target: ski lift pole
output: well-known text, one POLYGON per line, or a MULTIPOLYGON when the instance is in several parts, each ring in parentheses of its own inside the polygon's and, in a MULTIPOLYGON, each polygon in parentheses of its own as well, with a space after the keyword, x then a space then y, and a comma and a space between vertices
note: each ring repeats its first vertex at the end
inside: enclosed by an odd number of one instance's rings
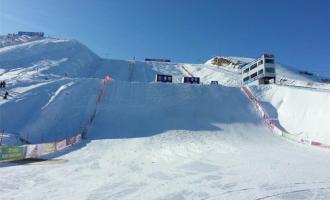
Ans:
POLYGON ((4 133, 4 129, 1 133, 0 142, 0 146, 2 146, 3 137, 4 133))

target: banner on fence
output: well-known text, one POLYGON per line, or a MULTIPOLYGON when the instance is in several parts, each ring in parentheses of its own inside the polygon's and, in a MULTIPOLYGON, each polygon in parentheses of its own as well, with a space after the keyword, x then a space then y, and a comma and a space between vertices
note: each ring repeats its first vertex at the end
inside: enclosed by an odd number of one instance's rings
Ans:
MULTIPOLYGON (((65 149, 67 147, 78 143, 82 140, 83 136, 82 134, 78 134, 78 135, 56 142, 52 143, 34 144, 25 145, 21 146, 10 146, 0 147, 0 161, 15 160, 17 160, 27 158, 35 158, 61 150, 65 149)), ((105 87, 111 79, 111 77, 110 76, 106 76, 103 81, 103 84, 96 103, 97 104, 99 103, 103 95, 105 87)), ((87 128, 89 124, 94 120, 96 112, 96 107, 93 115, 90 120, 92 120, 87 124, 87 128)), ((86 130, 86 126, 84 130, 83 132, 87 131, 86 130)))
POLYGON ((65 139, 60 141, 59 141, 55 143, 56 145, 56 149, 57 151, 62 150, 65 148, 66 148, 67 144, 67 140, 65 139))
POLYGON ((81 134, 79 134, 77 135, 67 139, 67 146, 70 146, 80 142, 81 140, 81 134))
POLYGON ((40 156, 40 152, 38 150, 38 145, 34 144, 36 145, 27 145, 26 158, 36 158, 40 156))
POLYGON ((44 155, 52 153, 56 151, 56 147, 55 143, 43 143, 45 144, 40 144, 36 145, 38 146, 38 152, 41 154, 39 155, 44 155))
POLYGON ((16 160, 23 159, 25 158, 26 150, 26 146, 12 146, 8 147, 0 147, 0 159, 1 161, 8 160, 16 160))

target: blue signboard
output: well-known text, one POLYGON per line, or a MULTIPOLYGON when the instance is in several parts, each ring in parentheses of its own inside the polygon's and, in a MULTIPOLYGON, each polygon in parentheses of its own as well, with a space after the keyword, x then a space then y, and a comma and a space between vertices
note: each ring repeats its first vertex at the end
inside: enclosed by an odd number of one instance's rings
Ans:
POLYGON ((149 58, 145 58, 146 63, 147 62, 149 61, 158 62, 171 62, 171 60, 167 59, 163 59, 149 58))
POLYGON ((171 75, 167 75, 157 74, 156 77, 156 82, 165 82, 172 83, 172 76, 171 75))
POLYGON ((29 36, 35 36, 44 37, 44 33, 42 32, 27 32, 19 31, 18 34, 20 36, 24 35, 29 36))
POLYGON ((200 78, 198 77, 183 77, 183 82, 182 80, 183 83, 198 84, 200 83, 200 78))

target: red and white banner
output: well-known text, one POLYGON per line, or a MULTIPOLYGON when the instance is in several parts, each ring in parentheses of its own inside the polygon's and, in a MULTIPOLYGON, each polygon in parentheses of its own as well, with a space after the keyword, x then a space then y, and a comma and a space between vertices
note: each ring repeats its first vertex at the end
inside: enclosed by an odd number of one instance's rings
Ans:
POLYGON ((59 141, 55 143, 56 145, 56 149, 57 151, 62 150, 67 147, 67 140, 65 139, 60 141, 59 141))

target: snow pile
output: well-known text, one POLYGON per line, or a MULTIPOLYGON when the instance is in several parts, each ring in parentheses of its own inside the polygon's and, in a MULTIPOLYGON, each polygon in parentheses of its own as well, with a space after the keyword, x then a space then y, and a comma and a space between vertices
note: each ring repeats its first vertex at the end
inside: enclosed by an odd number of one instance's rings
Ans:
POLYGON ((259 120, 257 115, 250 111, 249 102, 241 92, 239 88, 215 87, 207 85, 172 84, 152 83, 135 83, 111 81, 104 94, 103 101, 98 111, 95 123, 91 129, 89 134, 92 139, 109 138, 118 138, 141 137, 154 135, 173 130, 186 130, 197 131, 206 130, 211 131, 222 130, 222 124, 235 126, 235 124, 257 124, 259 120))
POLYGON ((98 57, 86 47, 74 40, 64 40, 48 38, 45 39, 14 46, 5 47, 0 49, 0 65, 2 69, 8 70, 20 68, 32 68, 37 71, 49 65, 40 65, 44 62, 59 62, 59 64, 49 67, 43 73, 52 74, 63 76, 65 75, 73 77, 91 76, 95 71, 95 65, 97 67, 98 57))
POLYGON ((278 119, 282 127, 292 134, 297 134, 303 137, 322 142, 326 144, 330 144, 330 119, 326 116, 330 116, 330 91, 321 91, 313 89, 304 89, 292 87, 273 85, 270 86, 265 86, 253 87, 254 92, 261 101, 263 101, 263 105, 271 114, 273 118, 278 119))
POLYGON ((101 80, 94 79, 78 80, 73 81, 72 79, 61 79, 44 84, 19 94, 13 99, 1 105, 1 112, 2 116, 1 121, 2 128, 11 133, 19 133, 21 137, 22 137, 33 143, 51 142, 52 141, 64 139, 81 132, 92 111, 95 106, 95 100, 101 84, 101 80))

